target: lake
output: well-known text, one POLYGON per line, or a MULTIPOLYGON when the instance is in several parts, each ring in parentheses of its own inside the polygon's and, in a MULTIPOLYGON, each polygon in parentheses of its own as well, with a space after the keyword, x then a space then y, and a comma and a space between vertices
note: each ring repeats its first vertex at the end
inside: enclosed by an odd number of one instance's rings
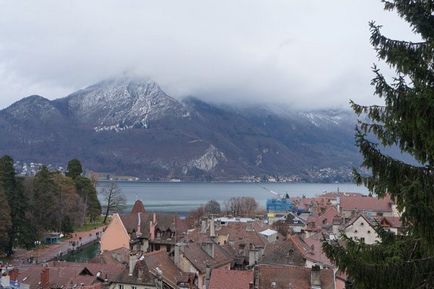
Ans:
MULTIPOLYGON (((318 195, 324 192, 356 192, 367 194, 368 190, 365 187, 350 183, 346 184, 295 183, 199 183, 170 182, 166 183, 135 182, 117 182, 120 189, 127 199, 127 204, 132 205, 138 198, 142 201, 146 209, 153 211, 160 211, 184 213, 196 208, 212 199, 216 200, 222 203, 232 197, 243 196, 247 196, 254 197, 261 206, 265 207, 266 199, 275 197, 270 191, 272 191, 282 194, 288 193, 291 196, 305 196, 309 197, 318 195)), ((109 182, 99 182, 97 188, 99 192, 109 182)), ((105 204, 100 194, 101 204, 105 204)))

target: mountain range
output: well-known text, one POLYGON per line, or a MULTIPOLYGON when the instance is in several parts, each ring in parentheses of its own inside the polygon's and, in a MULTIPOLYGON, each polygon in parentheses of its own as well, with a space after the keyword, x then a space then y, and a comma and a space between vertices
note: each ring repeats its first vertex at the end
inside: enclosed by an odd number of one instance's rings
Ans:
POLYGON ((79 158, 86 168, 95 171, 121 175, 130 175, 147 179, 164 180, 174 178, 186 180, 219 180, 240 179, 255 176, 298 176, 305 179, 312 172, 324 169, 335 171, 346 171, 360 163, 361 158, 354 144, 354 127, 357 120, 351 111, 335 110, 296 111, 282 107, 277 108, 263 105, 231 106, 206 102, 194 97, 188 97, 181 100, 169 96, 152 80, 121 78, 106 80, 56 100, 49 100, 41 96, 33 95, 22 99, 0 111, 0 155, 9 154, 17 160, 64 165, 70 159, 79 158))

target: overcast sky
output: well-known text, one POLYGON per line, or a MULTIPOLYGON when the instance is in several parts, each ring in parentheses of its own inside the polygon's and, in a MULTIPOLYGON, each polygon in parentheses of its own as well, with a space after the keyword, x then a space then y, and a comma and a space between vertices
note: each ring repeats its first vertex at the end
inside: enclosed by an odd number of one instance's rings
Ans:
POLYGON ((394 14, 383 10, 380 0, 227 0, 119 1, 104 0, 38 1, 0 0, 0 109, 27 95, 38 94, 50 99, 62 97, 74 91, 104 79, 125 74, 153 78, 170 95, 177 97, 192 95, 217 102, 234 103, 283 103, 302 108, 346 107, 350 98, 363 103, 378 102, 369 84, 372 77, 370 68, 377 58, 369 43, 368 21, 375 20, 384 26, 383 32, 394 38, 414 39, 408 25, 394 14))

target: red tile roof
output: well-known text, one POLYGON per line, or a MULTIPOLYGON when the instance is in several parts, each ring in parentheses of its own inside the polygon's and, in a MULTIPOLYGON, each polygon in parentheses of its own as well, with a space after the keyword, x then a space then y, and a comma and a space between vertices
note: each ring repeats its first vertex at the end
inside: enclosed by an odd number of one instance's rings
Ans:
POLYGON ((31 289, 36 289, 40 287, 39 283, 41 280, 41 274, 44 269, 48 271, 49 281, 50 287, 56 287, 71 288, 75 285, 83 283, 84 286, 89 286, 102 281, 105 279, 114 280, 117 274, 123 270, 125 266, 118 264, 101 264, 83 263, 61 262, 51 262, 45 265, 32 265, 25 270, 19 273, 18 280, 20 283, 29 284, 31 289))
POLYGON ((219 245, 214 243, 214 257, 212 257, 202 249, 201 244, 197 243, 191 243, 184 246, 183 251, 184 256, 190 261, 197 270, 204 273, 208 264, 212 268, 218 268, 223 266, 233 261, 233 257, 224 249, 219 245))
POLYGON ((362 195, 360 196, 345 196, 345 195, 340 198, 340 205, 342 209, 347 211, 354 210, 364 211, 381 212, 391 212, 393 203, 389 196, 384 197, 386 198, 379 199, 374 197, 362 195))
POLYGON ((307 238, 303 240, 300 236, 296 235, 290 235, 290 239, 295 248, 302 254, 304 258, 312 262, 325 265, 333 268, 333 265, 323 252, 322 247, 321 239, 318 234, 311 237, 312 238, 307 238))
POLYGON ((189 278, 194 278, 194 276, 191 276, 191 273, 185 273, 178 269, 177 267, 164 250, 160 250, 149 253, 143 255, 145 261, 150 271, 154 275, 158 275, 160 271, 164 279, 170 283, 176 286, 180 282, 184 283, 188 282, 189 278))
POLYGON ((343 225, 343 228, 346 228, 350 226, 357 220, 360 218, 362 218, 369 224, 374 230, 377 222, 379 222, 375 219, 369 217, 364 213, 359 213, 355 215, 348 221, 348 222, 343 225))
POLYGON ((211 271, 211 276, 209 285, 209 289, 249 289, 249 284, 254 281, 254 276, 253 271, 241 271, 222 269, 215 269, 211 271))
POLYGON ((90 263, 109 264, 128 264, 129 260, 129 256, 130 250, 126 248, 122 247, 117 249, 109 251, 105 251, 93 258, 89 261, 90 263))
MULTIPOLYGON (((287 265, 264 265, 262 264, 257 266, 259 281, 258 289, 268 289, 272 288, 279 289, 286 289, 290 288, 295 289, 311 289, 311 269, 307 267, 287 265)), ((322 269, 320 272, 321 289, 334 289, 334 275, 332 269, 322 269)))
MULTIPOLYGON (((140 221, 140 230, 143 237, 148 238, 150 237, 150 221, 153 221, 154 215, 153 213, 147 213, 143 212, 133 213, 124 215, 120 215, 121 220, 127 231, 130 234, 137 231, 138 225, 140 221)), ((157 221, 156 228, 162 232, 167 231, 169 228, 172 232, 176 232, 176 239, 179 239, 182 235, 187 230, 187 226, 185 220, 181 220, 176 214, 162 213, 155 213, 156 221, 157 221)), ((175 240, 173 239, 169 241, 175 242, 175 240)))
POLYGON ((323 214, 319 215, 312 215, 308 217, 307 221, 308 225, 308 229, 313 229, 313 230, 317 229, 321 229, 324 225, 332 225, 333 223, 334 218, 339 214, 336 208, 331 206, 329 206, 323 214))
POLYGON ((228 235, 228 241, 234 244, 237 248, 239 244, 245 244, 249 245, 251 244, 255 246, 255 247, 259 247, 263 248, 266 243, 264 239, 254 228, 253 224, 239 223, 231 223, 220 227, 216 232, 216 236, 224 235, 228 235))
POLYGON ((402 227, 402 223, 400 217, 382 217, 380 222, 383 226, 386 225, 392 228, 400 228, 402 227))
POLYGON ((265 248, 263 256, 260 263, 265 264, 285 264, 300 265, 304 265, 305 263, 304 257, 298 249, 294 245, 290 240, 276 240, 275 242, 267 244, 265 248))

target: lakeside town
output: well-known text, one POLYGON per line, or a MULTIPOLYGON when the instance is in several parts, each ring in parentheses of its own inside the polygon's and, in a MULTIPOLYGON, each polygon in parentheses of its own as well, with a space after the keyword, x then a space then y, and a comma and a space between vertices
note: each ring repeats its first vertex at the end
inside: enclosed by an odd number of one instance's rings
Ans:
POLYGON ((234 202, 230 212, 218 210, 213 206, 209 209, 198 210, 186 218, 167 213, 148 212, 144 206, 145 200, 137 200, 131 210, 125 214, 113 213, 108 225, 80 233, 73 233, 70 239, 58 239, 59 235, 54 234, 43 242, 54 243, 46 246, 43 251, 37 249, 11 259, 10 263, 2 266, 1 287, 16 289, 101 288, 114 289, 175 288, 219 289, 224 288, 257 289, 282 288, 316 288, 329 289, 344 288, 348 277, 325 255, 322 242, 336 242, 344 234, 349 238, 369 245, 380 241, 380 230, 398 235, 405 233, 397 208, 389 196, 381 199, 357 193, 329 192, 311 198, 301 197, 277 196, 267 201, 266 211, 259 212, 254 204, 249 204, 248 198, 240 198, 234 202), (84 262, 62 262, 62 256, 93 242, 99 242, 99 253, 84 262))
POLYGON ((80 0, 68 1, 41 0, 37 1, 0 1, 0 289, 434 289, 434 0, 306 1, 285 0, 155 1, 80 0))
MULTIPOLYGON (((301 183, 306 182, 325 183, 352 182, 352 168, 343 166, 342 167, 334 168, 327 167, 323 168, 313 168, 306 170, 301 174, 287 175, 270 175, 254 176, 256 175, 245 176, 235 179, 215 179, 211 178, 205 181, 212 182, 234 182, 257 183, 301 183)), ((140 178, 136 176, 118 175, 112 173, 88 172, 89 175, 94 174, 99 181, 115 181, 138 182, 171 182, 196 181, 203 182, 203 179, 197 180, 192 179, 184 180, 178 177, 164 178, 156 178, 154 177, 140 178)), ((14 167, 17 175, 30 177, 36 175, 40 168, 44 166, 51 170, 65 173, 66 169, 64 165, 43 164, 43 163, 27 161, 14 161, 14 167)))

